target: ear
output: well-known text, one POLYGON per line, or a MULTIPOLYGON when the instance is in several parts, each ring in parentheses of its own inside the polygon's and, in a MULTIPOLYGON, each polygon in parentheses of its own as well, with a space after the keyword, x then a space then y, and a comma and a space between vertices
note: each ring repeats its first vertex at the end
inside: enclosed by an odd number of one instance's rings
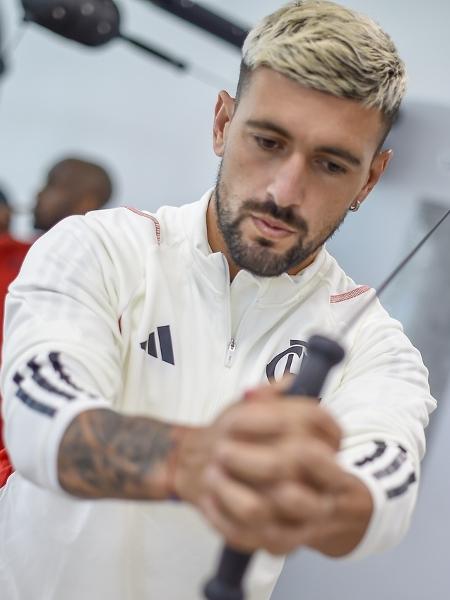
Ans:
POLYGON ((228 128, 233 116, 235 108, 235 99, 230 96, 226 91, 220 91, 215 108, 215 114, 213 132, 213 148, 216 155, 220 157, 223 156, 228 130, 228 128))
POLYGON ((367 180, 364 186, 353 203, 362 203, 366 198, 381 178, 393 156, 392 148, 381 152, 376 155, 372 162, 367 180))

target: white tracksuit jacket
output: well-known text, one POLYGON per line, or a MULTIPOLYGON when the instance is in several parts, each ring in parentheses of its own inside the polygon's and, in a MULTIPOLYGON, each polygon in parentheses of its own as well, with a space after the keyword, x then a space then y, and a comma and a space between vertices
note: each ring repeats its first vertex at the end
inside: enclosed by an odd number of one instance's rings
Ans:
MULTIPOLYGON (((87 409, 109 406, 120 412, 145 415, 182 424, 205 425, 247 388, 288 371, 298 371, 307 338, 314 333, 335 334, 373 291, 354 285, 324 248, 313 264, 296 277, 259 278, 241 270, 230 286, 227 262, 221 253, 211 253, 207 242, 205 215, 210 192, 198 202, 180 207, 163 207, 154 215, 120 208, 67 219, 34 244, 7 299, 2 377, 3 412, 6 442, 16 470, 0 493, 0 587, 2 600, 200 600, 202 583, 212 573, 221 541, 193 508, 179 503, 73 499, 60 489, 57 479, 56 458, 61 437, 74 416, 87 409)), ((368 530, 353 556, 363 556, 394 545, 406 531, 416 498, 419 467, 425 445, 423 429, 434 406, 419 353, 411 345, 399 326, 376 301, 358 322, 345 341, 347 352, 344 362, 333 371, 324 390, 322 401, 346 432, 339 458, 344 467, 359 476, 371 490, 376 507, 368 530)), ((248 584, 249 600, 268 599, 284 561, 261 551, 252 565, 248 584)))

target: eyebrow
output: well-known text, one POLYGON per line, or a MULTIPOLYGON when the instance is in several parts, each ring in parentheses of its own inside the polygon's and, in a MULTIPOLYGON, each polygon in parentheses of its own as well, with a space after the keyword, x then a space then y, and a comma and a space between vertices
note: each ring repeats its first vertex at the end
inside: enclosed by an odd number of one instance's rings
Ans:
MULTIPOLYGON (((356 156, 351 152, 343 148, 335 146, 321 146, 316 149, 317 151, 332 155, 340 158, 355 166, 361 166, 361 159, 356 156)), ((247 126, 272 131, 284 137, 289 140, 293 140, 293 136, 284 128, 268 120, 255 120, 251 119, 245 122, 247 126)))
POLYGON ((272 131, 288 139, 292 140, 293 138, 291 134, 287 130, 280 126, 270 121, 266 120, 255 120, 251 119, 246 121, 246 125, 250 127, 254 127, 259 129, 263 129, 272 131))

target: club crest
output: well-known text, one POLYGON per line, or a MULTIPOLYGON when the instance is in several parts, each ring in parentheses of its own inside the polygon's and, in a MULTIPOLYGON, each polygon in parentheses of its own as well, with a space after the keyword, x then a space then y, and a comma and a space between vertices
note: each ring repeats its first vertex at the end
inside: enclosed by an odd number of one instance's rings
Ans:
POLYGON ((266 374, 269 381, 278 381, 282 379, 284 375, 290 373, 295 375, 299 372, 301 364, 307 350, 307 342, 300 340, 291 339, 289 348, 283 351, 273 358, 266 366, 266 374))

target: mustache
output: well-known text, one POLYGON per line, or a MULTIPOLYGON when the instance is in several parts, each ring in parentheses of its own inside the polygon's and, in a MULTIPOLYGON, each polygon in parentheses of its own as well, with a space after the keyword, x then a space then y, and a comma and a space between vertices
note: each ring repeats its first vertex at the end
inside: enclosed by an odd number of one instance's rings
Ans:
POLYGON ((240 212, 247 211, 270 216, 297 230, 306 234, 308 233, 308 226, 306 221, 301 217, 295 214, 291 207, 279 207, 274 201, 269 199, 263 202, 251 199, 249 199, 243 203, 240 212))

